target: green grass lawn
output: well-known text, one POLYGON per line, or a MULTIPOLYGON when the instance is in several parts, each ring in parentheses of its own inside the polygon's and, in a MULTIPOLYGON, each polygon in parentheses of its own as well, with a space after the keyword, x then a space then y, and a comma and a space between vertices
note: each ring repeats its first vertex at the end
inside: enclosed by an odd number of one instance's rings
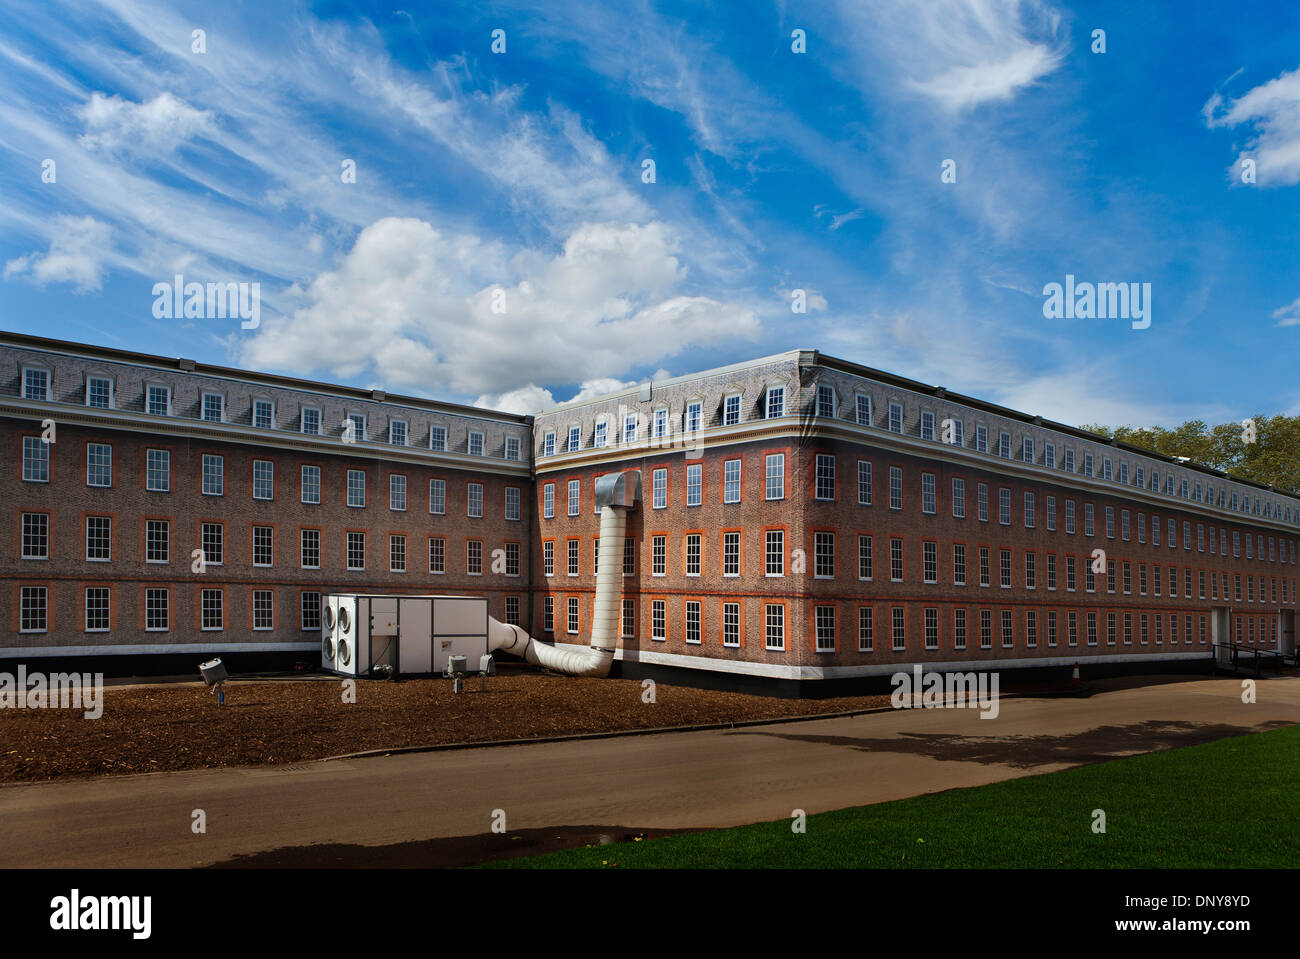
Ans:
POLYGON ((972 868, 1131 868, 1300 867, 1300 725, 1283 729, 988 785, 809 816, 804 834, 793 834, 790 820, 635 842, 585 848, 487 864, 484 868, 972 868), (1097 835, 1092 829, 1093 809, 1105 810, 1107 832, 1097 835))

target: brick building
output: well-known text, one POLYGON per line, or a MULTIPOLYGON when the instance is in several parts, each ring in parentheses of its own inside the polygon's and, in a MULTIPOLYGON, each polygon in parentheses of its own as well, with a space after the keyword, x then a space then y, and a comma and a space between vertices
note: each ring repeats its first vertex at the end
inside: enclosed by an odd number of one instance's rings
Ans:
POLYGON ((10 608, 0 656, 273 651, 311 655, 319 645, 319 593, 332 592, 464 593, 490 596, 492 614, 562 646, 589 642, 598 544, 593 485, 602 472, 640 470, 644 501, 627 516, 620 659, 623 675, 681 667, 762 680, 818 680, 890 673, 901 664, 1035 666, 1204 659, 1213 641, 1293 650, 1300 501, 1290 495, 977 400, 809 351, 797 351, 637 387, 527 417, 7 333, 0 337, 0 439, 14 460, 0 475, 10 516, 0 537, 0 573, 10 608))
POLYGON ((531 528, 530 420, 526 417, 31 337, 8 334, 0 337, 0 447, 8 451, 9 466, 0 471, 0 497, 9 506, 0 536, 0 571, 8 613, 2 655, 27 657, 107 653, 278 652, 311 658, 320 646, 320 593, 334 591, 456 592, 490 596, 493 615, 515 622, 527 606, 531 528), (500 576, 490 574, 494 550, 506 560, 500 576))

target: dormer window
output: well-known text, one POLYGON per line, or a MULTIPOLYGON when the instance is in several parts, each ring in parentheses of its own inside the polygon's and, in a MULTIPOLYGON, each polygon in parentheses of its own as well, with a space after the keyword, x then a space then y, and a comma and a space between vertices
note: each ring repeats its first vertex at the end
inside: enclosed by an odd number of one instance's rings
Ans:
POLYGON ((656 439, 667 437, 668 421, 668 412, 667 408, 659 408, 654 410, 653 417, 653 435, 656 439))
POLYGON ((406 421, 398 419, 394 419, 390 421, 390 432, 389 441, 390 445, 401 446, 407 446, 408 426, 406 421))
POLYGON ((778 418, 784 415, 784 408, 785 392, 783 386, 768 387, 766 397, 766 418, 778 418))
POLYGON ((836 412, 835 407, 835 393, 831 386, 822 384, 817 387, 817 415, 820 417, 833 418, 836 412))
POLYGON ((23 368, 23 398, 28 400, 45 401, 50 401, 51 378, 50 373, 46 368, 32 366, 23 368))
POLYGON ((320 435, 321 413, 319 409, 312 407, 303 407, 301 413, 301 433, 308 435, 320 435))
POLYGON ((733 393, 724 397, 723 416, 723 426, 729 426, 738 425, 741 421, 741 395, 737 393, 733 393))
POLYGON ((927 411, 923 411, 921 415, 920 426, 920 437, 925 440, 933 441, 935 437, 934 428, 935 423, 933 412, 927 411))
POLYGON ((597 448, 605 448, 608 444, 608 422, 603 418, 596 422, 594 429, 593 445, 597 448))
POLYGON ((273 429, 275 423, 274 406, 271 401, 258 399, 253 401, 252 418, 252 425, 257 428, 264 429, 273 429))
POLYGON ((888 428, 890 432, 901 434, 903 431, 903 408, 901 404, 896 402, 890 402, 888 409, 888 428))
POLYGON ((106 409, 111 409, 113 405, 113 387, 112 380, 107 377, 92 375, 87 378, 86 387, 86 405, 91 408, 106 409))
POLYGON ((171 412, 171 389, 163 385, 152 384, 147 387, 146 394, 146 412, 151 415, 162 416, 168 416, 171 412))
POLYGON ((445 451, 447 446, 447 430, 445 426, 433 425, 430 429, 429 449, 433 451, 445 451))
POLYGON ((579 426, 571 426, 568 431, 568 438, 566 451, 573 452, 580 450, 581 446, 581 430, 579 426))
POLYGON ((219 393, 204 393, 202 397, 201 413, 203 421, 223 423, 225 414, 224 397, 219 393))
POLYGON ((702 403, 697 400, 688 403, 686 407, 684 418, 684 428, 685 432, 692 433, 699 431, 702 427, 702 403))
POLYGON ((520 441, 518 437, 511 436, 505 438, 505 459, 517 461, 520 457, 520 441))
POLYGON ((863 426, 872 426, 871 396, 867 394, 859 393, 855 397, 855 414, 857 424, 863 426))
POLYGON ((468 439, 468 455, 480 457, 484 455, 484 433, 477 431, 470 431, 468 439))

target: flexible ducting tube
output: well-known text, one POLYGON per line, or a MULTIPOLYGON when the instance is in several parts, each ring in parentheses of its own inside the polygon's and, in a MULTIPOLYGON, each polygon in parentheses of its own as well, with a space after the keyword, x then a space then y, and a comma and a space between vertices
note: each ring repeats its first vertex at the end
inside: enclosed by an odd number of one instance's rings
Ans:
POLYGON ((597 482, 597 503, 600 507, 599 553, 590 648, 582 651, 559 650, 549 644, 537 642, 519 627, 502 623, 489 617, 489 648, 502 650, 518 656, 535 665, 578 676, 608 676, 621 630, 622 604, 622 574, 627 511, 638 500, 640 489, 640 473, 634 471, 600 477, 597 482))

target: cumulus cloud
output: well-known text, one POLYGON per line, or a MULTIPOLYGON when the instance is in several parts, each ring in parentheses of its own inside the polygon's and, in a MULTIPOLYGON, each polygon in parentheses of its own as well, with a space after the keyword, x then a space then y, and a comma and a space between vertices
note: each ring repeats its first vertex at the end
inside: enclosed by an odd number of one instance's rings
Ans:
POLYGON ((1245 124, 1252 126, 1256 134, 1235 160, 1231 174, 1234 178, 1241 169, 1241 160, 1247 158, 1255 159, 1257 168, 1257 182, 1261 185, 1294 185, 1300 182, 1300 68, 1279 76, 1252 89, 1236 100, 1226 100, 1217 92, 1204 105, 1202 114, 1209 128, 1234 127, 1245 124))
POLYGON ((89 216, 80 217, 58 216, 55 222, 55 230, 46 253, 35 252, 7 261, 4 270, 5 279, 15 276, 29 276, 36 284, 71 283, 77 292, 84 293, 100 289, 104 270, 103 260, 110 252, 111 227, 89 216))
POLYGON ((170 151, 184 142, 197 137, 212 137, 216 131, 211 111, 195 109, 169 92, 161 93, 148 102, 137 103, 115 95, 109 96, 96 92, 80 109, 79 114, 85 125, 85 132, 78 141, 88 149, 170 151))
POLYGON ((676 240, 662 223, 633 224, 595 223, 576 227, 557 253, 527 249, 511 251, 473 236, 440 231, 419 218, 384 218, 364 229, 338 267, 317 277, 306 290, 307 305, 287 317, 267 320, 242 352, 241 361, 255 368, 325 371, 350 380, 366 374, 394 387, 428 393, 443 392, 517 403, 555 402, 532 384, 595 380, 678 355, 693 348, 756 338, 761 329, 756 314, 748 308, 688 291, 676 240))
POLYGON ((1291 303, 1277 309, 1272 312, 1271 317, 1278 321, 1275 326, 1284 327, 1300 325, 1300 298, 1291 303))

